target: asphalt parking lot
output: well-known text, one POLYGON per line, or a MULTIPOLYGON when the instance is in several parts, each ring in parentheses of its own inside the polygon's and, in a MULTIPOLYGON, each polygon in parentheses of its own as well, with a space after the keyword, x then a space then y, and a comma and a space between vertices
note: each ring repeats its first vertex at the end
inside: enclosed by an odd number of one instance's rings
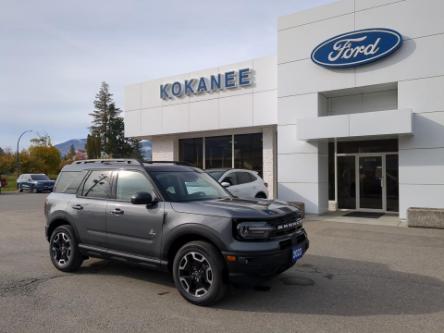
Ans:
POLYGON ((98 260, 87 260, 78 273, 68 274, 57 271, 51 264, 48 255, 48 244, 44 238, 43 204, 46 194, 23 194, 0 194, 0 332, 239 332, 444 332, 444 230, 431 230, 325 222, 313 222, 305 223, 312 243, 309 252, 297 265, 269 283, 270 289, 232 289, 224 301, 214 307, 204 308, 188 304, 176 291, 169 275, 134 266, 98 260))

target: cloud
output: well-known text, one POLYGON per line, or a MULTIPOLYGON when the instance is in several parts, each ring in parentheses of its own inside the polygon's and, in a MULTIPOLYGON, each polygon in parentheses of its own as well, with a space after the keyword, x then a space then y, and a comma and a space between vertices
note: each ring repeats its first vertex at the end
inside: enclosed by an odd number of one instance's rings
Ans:
POLYGON ((25 2, 13 0, 3 0, 0 15, 0 44, 0 122, 8 129, 0 128, 0 146, 14 147, 17 136, 23 130, 29 128, 48 133, 56 143, 69 139, 85 137, 90 120, 88 115, 93 109, 92 103, 101 81, 107 81, 110 85, 118 106, 122 107, 123 86, 130 83, 202 69, 276 53, 276 17, 331 1, 327 0, 285 0, 165 1, 118 0, 70 1, 42 0, 25 2))

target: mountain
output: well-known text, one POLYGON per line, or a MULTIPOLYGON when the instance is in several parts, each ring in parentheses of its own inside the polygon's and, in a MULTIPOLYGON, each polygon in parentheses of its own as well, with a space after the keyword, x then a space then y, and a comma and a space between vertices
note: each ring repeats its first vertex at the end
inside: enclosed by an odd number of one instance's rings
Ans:
POLYGON ((72 139, 70 140, 69 140, 59 144, 56 144, 55 146, 60 152, 62 156, 64 156, 68 153, 71 146, 72 145, 74 145, 75 150, 84 150, 85 148, 86 143, 86 139, 72 139))
MULTIPOLYGON (((75 150, 85 150, 86 140, 87 139, 72 139, 65 142, 58 144, 54 145, 60 152, 62 156, 64 156, 68 153, 71 146, 72 145, 74 145, 75 150)), ((150 141, 146 140, 142 140, 141 143, 141 149, 143 156, 145 160, 151 160, 152 158, 152 145, 150 141)))

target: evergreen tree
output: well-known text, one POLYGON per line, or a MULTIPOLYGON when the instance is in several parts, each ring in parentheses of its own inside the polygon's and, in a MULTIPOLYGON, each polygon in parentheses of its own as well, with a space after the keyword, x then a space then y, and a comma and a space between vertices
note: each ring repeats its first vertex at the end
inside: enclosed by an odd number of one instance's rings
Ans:
POLYGON ((106 82, 102 82, 101 87, 95 99, 94 104, 95 110, 89 114, 93 117, 91 129, 87 139, 87 150, 88 158, 100 158, 104 157, 117 158, 126 158, 130 157, 137 158, 141 158, 140 144, 140 140, 132 138, 125 138, 124 133, 124 122, 122 116, 120 118, 121 110, 115 106, 112 95, 109 91, 109 87, 106 82))
POLYGON ((98 136, 88 135, 87 138, 86 147, 87 155, 89 159, 96 159, 101 157, 101 152, 100 139, 98 136))

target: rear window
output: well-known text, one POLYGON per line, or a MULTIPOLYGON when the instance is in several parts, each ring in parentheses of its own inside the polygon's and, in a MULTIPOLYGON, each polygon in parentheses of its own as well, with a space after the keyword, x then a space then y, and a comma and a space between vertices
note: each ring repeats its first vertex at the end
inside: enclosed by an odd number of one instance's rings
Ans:
POLYGON ((83 172, 77 171, 73 172, 73 171, 61 172, 57 180, 57 182, 54 189, 54 192, 63 193, 75 194, 86 172, 82 171, 83 172))
POLYGON ((31 175, 31 179, 34 180, 49 180, 48 176, 44 175, 45 174, 41 174, 37 175, 31 175))

